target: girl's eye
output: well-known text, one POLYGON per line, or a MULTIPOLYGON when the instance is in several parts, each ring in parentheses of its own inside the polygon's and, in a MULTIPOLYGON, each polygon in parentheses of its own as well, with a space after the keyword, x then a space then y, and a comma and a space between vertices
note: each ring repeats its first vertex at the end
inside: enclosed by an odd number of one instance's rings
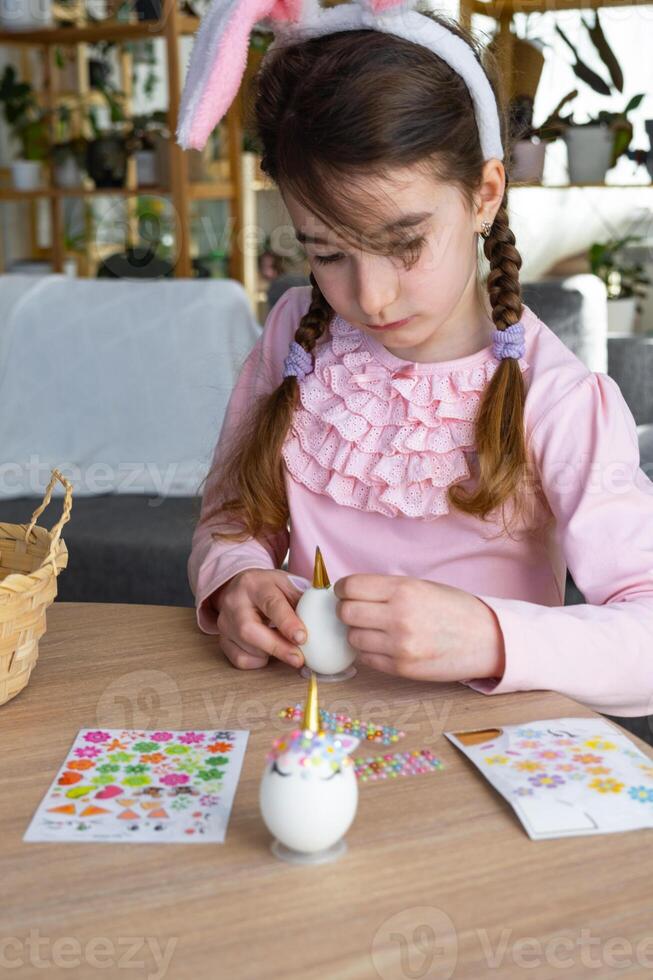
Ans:
POLYGON ((315 260, 320 264, 329 264, 338 261, 343 257, 340 253, 335 255, 325 256, 314 256, 315 260))
POLYGON ((404 253, 410 255, 411 262, 415 262, 422 248, 426 241, 426 236, 422 235, 406 243, 400 250, 404 253))
MULTIPOLYGON (((408 242, 404 245, 400 247, 400 251, 414 255, 414 253, 419 251, 424 244, 426 240, 425 236, 421 236, 408 242)), ((340 261, 343 257, 342 253, 326 256, 315 255, 314 258, 320 264, 325 265, 340 261)))

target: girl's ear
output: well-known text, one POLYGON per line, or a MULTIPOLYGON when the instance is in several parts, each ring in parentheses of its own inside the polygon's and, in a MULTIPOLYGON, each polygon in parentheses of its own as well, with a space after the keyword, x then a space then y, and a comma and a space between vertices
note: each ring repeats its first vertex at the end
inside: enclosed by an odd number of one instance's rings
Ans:
POLYGON ((300 23, 313 10, 315 0, 212 0, 211 5, 204 15, 194 41, 180 106, 176 141, 183 148, 202 149, 212 131, 225 114, 236 96, 244 74, 252 29, 258 21, 268 19, 275 24, 300 23))

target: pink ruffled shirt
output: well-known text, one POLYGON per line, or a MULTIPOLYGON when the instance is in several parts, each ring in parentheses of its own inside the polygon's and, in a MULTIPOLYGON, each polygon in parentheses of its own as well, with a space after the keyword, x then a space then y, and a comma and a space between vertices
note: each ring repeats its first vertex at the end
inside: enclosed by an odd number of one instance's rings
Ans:
MULTIPOLYGON (((290 511, 290 527, 264 540, 249 539, 243 543, 212 540, 210 532, 223 525, 205 519, 213 488, 208 480, 187 566, 201 631, 217 635, 216 615, 207 598, 230 577, 247 568, 280 568, 288 554, 288 573, 311 579, 316 544, 321 548, 331 581, 355 572, 405 575, 444 583, 473 593, 495 612, 505 641, 505 671, 502 677, 461 682, 486 695, 537 689, 558 691, 598 711, 619 716, 638 716, 653 713, 653 485, 641 469, 635 422, 615 381, 605 374, 590 371, 526 305, 523 316, 526 350, 519 362, 526 386, 525 427, 527 446, 537 473, 529 515, 511 538, 502 533, 502 520, 484 522, 449 508, 445 489, 454 481, 471 488, 475 481, 474 422, 483 391, 499 364, 489 347, 467 357, 436 363, 417 363, 397 358, 378 341, 337 316, 316 348, 315 370, 300 383, 301 400, 283 446, 284 476, 290 511), (564 607, 567 566, 587 603, 564 607)), ((246 358, 229 402, 212 463, 223 459, 225 443, 254 397, 277 388, 282 379, 283 363, 301 317, 309 307, 311 286, 287 289, 269 313, 262 334, 246 358)))

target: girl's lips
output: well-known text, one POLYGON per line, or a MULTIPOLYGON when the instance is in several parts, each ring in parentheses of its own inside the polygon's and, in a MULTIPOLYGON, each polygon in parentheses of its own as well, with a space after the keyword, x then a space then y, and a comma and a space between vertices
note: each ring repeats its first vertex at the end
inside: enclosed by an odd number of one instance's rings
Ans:
POLYGON ((413 316, 410 316, 402 320, 387 324, 383 325, 378 325, 370 324, 366 325, 372 329, 378 330, 382 330, 391 329, 403 326, 411 320, 413 316))

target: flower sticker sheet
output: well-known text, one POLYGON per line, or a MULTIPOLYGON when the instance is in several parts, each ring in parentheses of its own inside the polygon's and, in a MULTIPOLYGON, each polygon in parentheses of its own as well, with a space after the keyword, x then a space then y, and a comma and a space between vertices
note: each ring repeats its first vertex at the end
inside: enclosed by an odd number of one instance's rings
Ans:
POLYGON ((653 761, 636 747, 627 735, 607 720, 572 717, 537 721, 524 725, 511 725, 481 731, 445 732, 445 736, 477 766, 481 772, 514 809, 530 837, 536 839, 614 832, 653 827, 653 761))
POLYGON ((27 842, 60 841, 188 843, 220 843, 224 840, 248 738, 248 731, 132 731, 116 729, 82 729, 78 733, 64 762, 36 812, 23 838, 27 842))

